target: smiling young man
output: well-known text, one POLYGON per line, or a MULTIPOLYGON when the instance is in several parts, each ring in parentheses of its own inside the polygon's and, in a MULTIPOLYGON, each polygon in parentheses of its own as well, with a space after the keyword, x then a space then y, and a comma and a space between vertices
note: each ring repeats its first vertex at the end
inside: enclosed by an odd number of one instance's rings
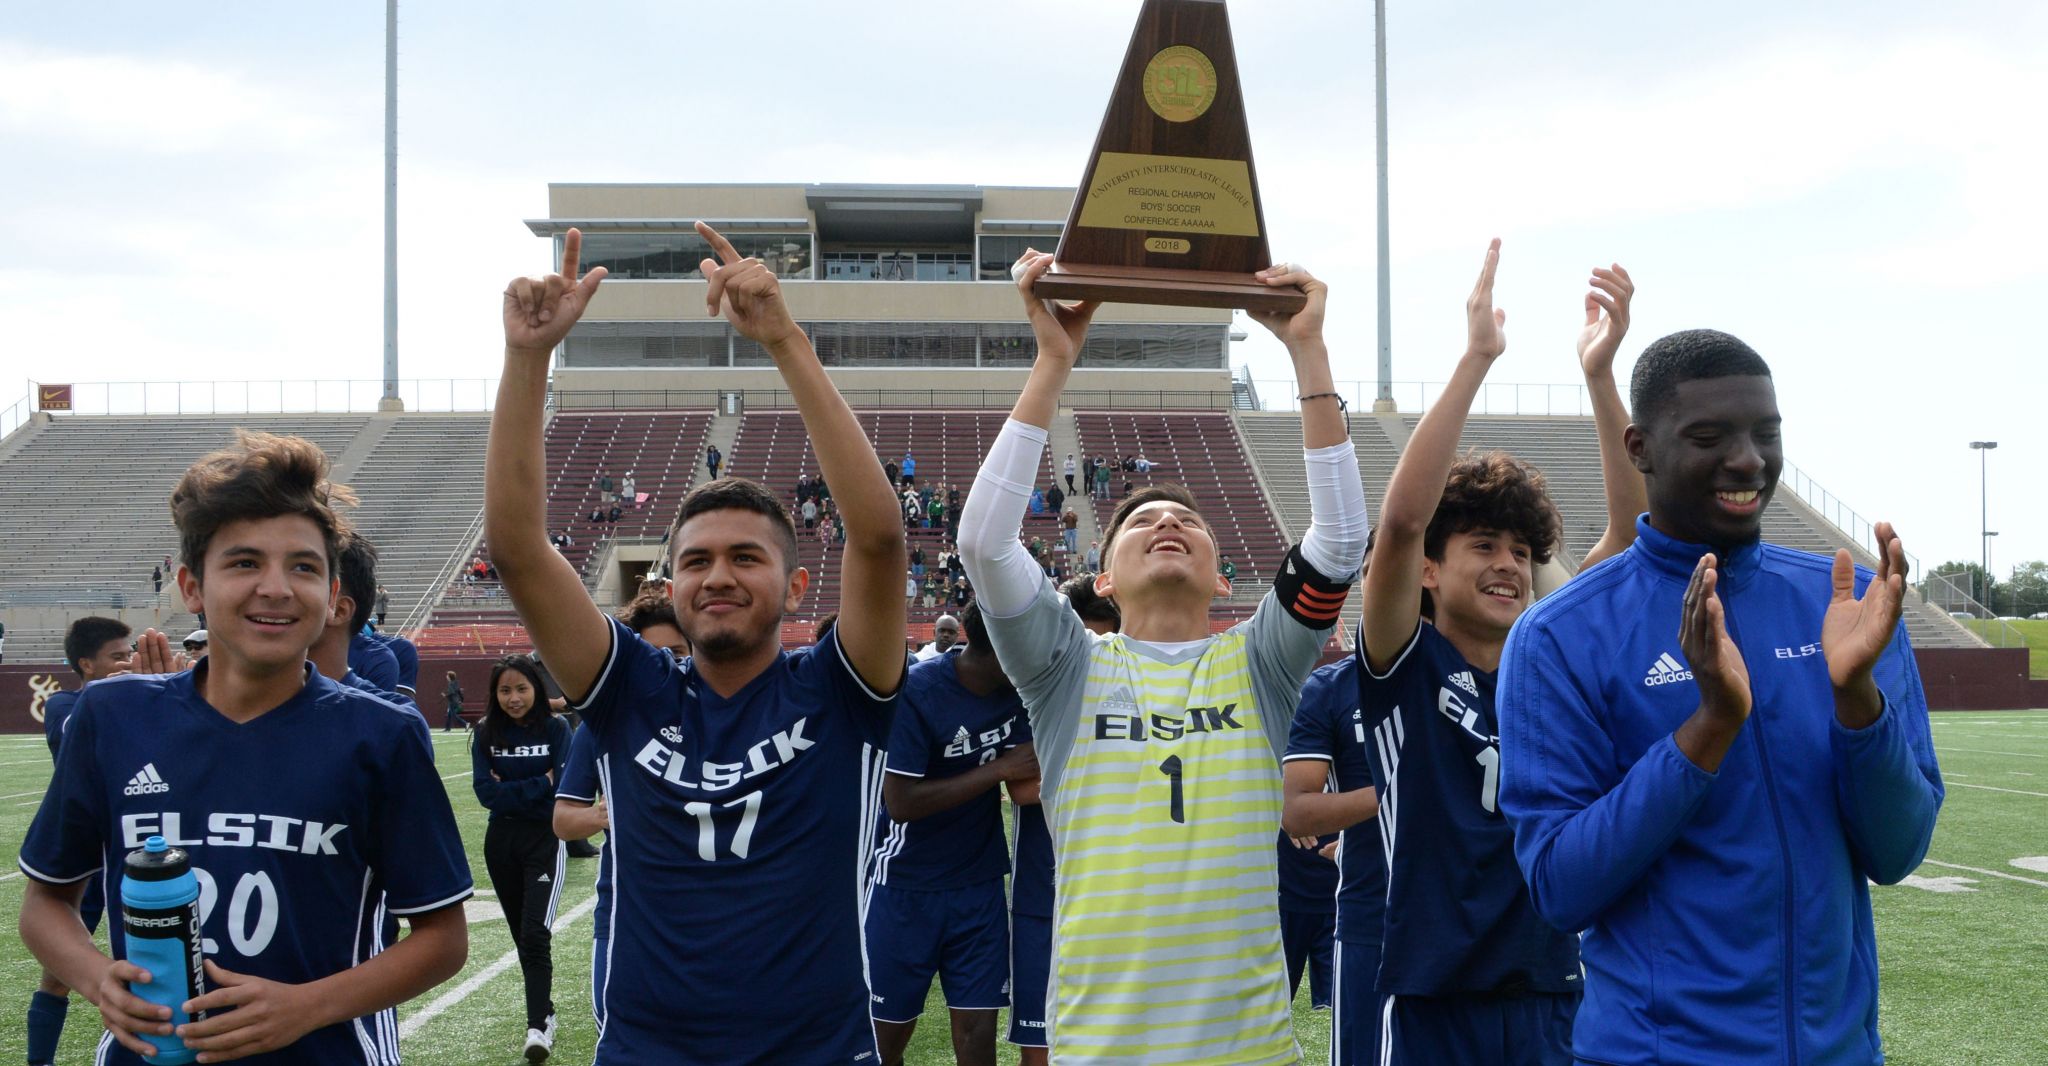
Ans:
MULTIPOLYGON (((347 528, 333 509, 347 492, 326 482, 327 460, 315 445, 296 438, 244 433, 233 447, 206 457, 187 471, 170 498, 182 549, 177 581, 186 609, 206 613, 209 654, 188 672, 119 677, 86 690, 65 735, 56 775, 21 849, 20 866, 30 879, 19 919, 23 940, 49 971, 96 1002, 108 1031, 97 1061, 134 1065, 151 1052, 137 1033, 169 1034, 169 1011, 130 994, 128 984, 149 976, 125 960, 122 926, 110 929, 112 958, 98 951, 75 912, 83 884, 155 834, 188 852, 200 883, 207 991, 184 1006, 212 1015, 177 1027, 186 1044, 214 1061, 241 1058, 268 1063, 398 1061, 394 1007, 456 973, 467 954, 462 901, 472 893, 468 863, 420 721, 392 705, 323 677, 307 663, 307 651, 328 622, 338 545, 347 528), (380 890, 391 912, 411 916, 412 934, 367 960, 363 946, 375 938, 372 901, 380 890)), ((166 641, 153 631, 144 634, 144 665, 158 666, 170 658, 166 641)))
POLYGON ((684 496, 670 539, 671 598, 693 655, 684 663, 598 612, 575 569, 547 543, 543 410, 551 352, 581 315, 606 272, 577 273, 581 234, 567 232, 560 274, 514 280, 504 298, 505 362, 486 467, 486 532, 499 573, 542 657, 591 735, 608 812, 613 856, 610 960, 596 1061, 607 1064, 873 1063, 876 1053, 861 951, 860 903, 881 785, 881 758, 904 669, 904 524, 875 453, 784 303, 774 273, 701 222, 696 229, 724 261, 704 260, 707 309, 767 350, 791 392, 846 523, 839 576, 841 619, 815 646, 791 653, 780 648, 781 622, 802 601, 810 575, 797 565, 796 530, 775 493, 741 478, 716 479, 684 496))
POLYGON ((1833 560, 1761 542, 1761 520, 1783 469, 1781 419, 1768 366, 1751 348, 1726 333, 1696 329, 1662 338, 1643 352, 1634 371, 1628 453, 1647 479, 1649 502, 1632 549, 1543 602, 1517 626, 1504 655, 1501 684, 1501 798, 1538 911, 1561 929, 1584 931, 1585 996, 1573 1042, 1578 1058, 1595 1062, 1880 1063, 1877 955, 1868 883, 1895 884, 1922 862, 1944 793, 1931 741, 1923 690, 1903 625, 1904 551, 1888 522, 1876 526, 1881 552, 1875 576, 1838 550, 1833 560))
MULTIPOLYGON (((1345 732, 1366 748, 1376 797, 1349 791, 1319 801, 1334 815, 1345 802, 1359 807, 1374 800, 1388 869, 1377 980, 1379 1061, 1388 1064, 1569 1064, 1571 1029, 1581 987, 1576 938, 1552 927, 1537 914, 1515 862, 1512 834, 1497 805, 1499 755, 1494 676, 1509 632, 1533 597, 1534 567, 1549 560, 1562 526, 1539 471, 1499 450, 1458 458, 1457 446, 1470 407, 1494 361, 1505 351, 1505 314, 1492 303, 1500 246, 1495 240, 1467 305, 1468 346, 1443 393, 1418 424, 1391 478, 1367 575, 1358 649, 1359 719, 1345 732)), ((1640 481, 1615 474, 1622 453, 1620 403, 1610 364, 1626 325, 1632 284, 1618 267, 1593 271, 1579 351, 1596 404, 1608 483, 1609 528, 1585 563, 1591 568, 1617 546, 1640 497, 1640 481)), ((1292 833, 1319 833, 1344 822, 1305 816, 1289 819, 1292 833)), ((1371 1022, 1340 1008, 1339 1026, 1355 1033, 1371 1022)))
POLYGON ((1281 808, 1279 756, 1301 687, 1337 615, 1363 550, 1368 523, 1357 462, 1334 390, 1321 328, 1328 289, 1304 271, 1284 265, 1260 273, 1266 285, 1301 288, 1307 305, 1294 315, 1254 315, 1286 344, 1300 385, 1312 523, 1251 619, 1212 636, 1210 602, 1229 591, 1217 570, 1218 549, 1196 503, 1183 488, 1155 485, 1125 499, 1114 512, 1096 588, 1121 610, 1122 633, 1098 637, 1065 604, 1018 537, 1057 406, 1095 307, 1041 302, 1029 290, 1052 265, 1050 254, 1027 253, 1013 270, 1038 344, 1031 377, 976 479, 961 522, 960 545, 997 651, 1026 705, 1042 772, 1040 794, 1057 858, 1050 1038, 1052 1062, 1208 1062, 1287 1065, 1301 1060, 1292 1032, 1277 906, 1276 830, 1281 808))

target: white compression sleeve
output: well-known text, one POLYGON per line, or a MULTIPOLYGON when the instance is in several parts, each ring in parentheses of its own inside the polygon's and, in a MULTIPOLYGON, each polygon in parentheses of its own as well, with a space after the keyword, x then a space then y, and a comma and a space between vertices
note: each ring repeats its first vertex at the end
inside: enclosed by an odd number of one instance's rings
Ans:
POLYGON ((1049 435, 1046 430, 1010 418, 996 438, 963 505, 959 523, 958 546, 976 598, 985 614, 1001 619, 1024 613, 1046 579, 1044 571, 1033 561, 1019 539, 1023 518, 1049 435))
POLYGON ((1335 580, 1350 580, 1361 570, 1370 523, 1359 465, 1354 444, 1348 439, 1334 446, 1304 451, 1307 484, 1311 505, 1311 524, 1300 546, 1303 559, 1322 576, 1335 580))

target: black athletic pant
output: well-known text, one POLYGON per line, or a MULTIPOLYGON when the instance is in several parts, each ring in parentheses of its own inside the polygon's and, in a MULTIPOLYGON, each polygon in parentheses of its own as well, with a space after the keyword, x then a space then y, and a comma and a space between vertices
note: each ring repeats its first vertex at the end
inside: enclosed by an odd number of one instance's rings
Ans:
POLYGON ((551 996, 551 930, 565 872, 565 846, 553 834, 551 826, 526 820, 496 817, 488 823, 484 849, 487 872, 514 939, 524 980, 527 1027, 544 1030, 555 1008, 551 996))

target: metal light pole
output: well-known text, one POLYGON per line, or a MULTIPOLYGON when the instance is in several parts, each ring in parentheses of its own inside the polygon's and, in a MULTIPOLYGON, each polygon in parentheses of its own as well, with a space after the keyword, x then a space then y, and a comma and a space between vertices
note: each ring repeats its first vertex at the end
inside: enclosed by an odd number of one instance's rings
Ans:
POLYGON ((1392 361, 1390 316, 1388 150, 1386 85, 1385 0, 1375 0, 1375 75, 1377 183, 1378 356, 1377 365, 1378 390, 1373 409, 1377 412, 1394 412, 1396 408, 1391 392, 1392 361))
POLYGON ((1989 568, 1989 545, 1992 534, 1988 529, 1988 451, 1998 448, 1998 441, 1971 441, 1969 447, 1980 452, 1980 537, 1981 557, 1980 568, 1984 587, 1976 593, 1980 605, 1987 603, 1991 578, 1989 568))
POLYGON ((397 305, 398 301, 396 248, 397 238, 397 0, 387 0, 386 55, 384 235, 385 241, 383 391, 378 407, 379 411, 401 411, 405 408, 398 392, 397 305))

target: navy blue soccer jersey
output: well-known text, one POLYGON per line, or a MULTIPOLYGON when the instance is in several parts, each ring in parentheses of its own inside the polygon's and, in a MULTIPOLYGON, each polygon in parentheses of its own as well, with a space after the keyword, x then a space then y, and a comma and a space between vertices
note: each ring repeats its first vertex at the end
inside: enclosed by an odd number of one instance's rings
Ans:
POLYGON ((366 632, 359 632, 351 637, 348 653, 349 668, 374 686, 379 692, 395 692, 399 685, 399 667, 397 657, 378 637, 366 632))
POLYGON ((561 778, 570 743, 570 728, 566 720, 552 714, 536 721, 509 724, 494 737, 487 721, 472 731, 472 785, 479 802, 490 811, 490 821, 505 818, 543 825, 551 824, 557 780, 561 778))
POLYGON ((48 746, 54 759, 58 756, 66 723, 75 710, 79 696, 78 692, 65 690, 53 693, 45 699, 43 724, 48 746))
MULTIPOLYGON (((63 744, 56 774, 22 846, 19 865, 27 875, 50 884, 70 884, 106 870, 116 885, 124 856, 154 834, 189 852, 199 883, 205 952, 229 970, 289 983, 305 983, 349 969, 379 940, 379 894, 393 914, 419 914, 455 905, 472 894, 469 866, 445 790, 433 767, 420 721, 389 704, 324 679, 308 665, 307 683, 292 699, 249 722, 236 724, 203 701, 194 684, 208 667, 204 661, 192 671, 171 675, 126 675, 94 684, 83 693, 63 744)), ((315 1030, 287 1049, 243 1060, 251 1063, 398 1062, 395 1019, 387 1012, 315 1030)), ((100 1062, 135 1064, 145 1061, 115 1044, 100 1062)), ((109 929, 113 957, 125 955, 124 932, 117 921, 109 929)))
POLYGON ((1379 823, 1386 849, 1389 881, 1378 991, 1383 995, 1435 995, 1504 991, 1567 993, 1583 988, 1576 936, 1552 928, 1537 915, 1514 855, 1511 829, 1497 807, 1499 756, 1494 673, 1473 668, 1433 626, 1418 623, 1418 630, 1383 677, 1361 662, 1358 672, 1363 723, 1373 747, 1372 774, 1381 796, 1379 823))
MULTIPOLYGON (((1329 780, 1340 793, 1375 786, 1369 730, 1359 704, 1358 659, 1354 656, 1317 668, 1303 687, 1300 703, 1291 726, 1285 760, 1313 759, 1329 763, 1329 780)), ((1337 919, 1338 939, 1355 944, 1380 944, 1387 903, 1387 870, 1382 835, 1377 822, 1366 822, 1343 830, 1338 858, 1337 919)))
POLYGON ((610 652, 592 692, 576 707, 593 737, 614 852, 611 970, 596 1061, 607 1066, 629 1064, 872 1063, 876 1054, 862 963, 860 903, 880 798, 882 755, 896 701, 866 688, 829 632, 817 645, 785 654, 729 698, 718 694, 683 662, 613 621, 610 652))
POLYGON ((416 696, 419 661, 417 648, 412 642, 401 636, 388 636, 377 636, 393 654, 398 668, 397 689, 407 696, 416 696))
POLYGON ((1281 910, 1297 913, 1330 915, 1336 912, 1336 893, 1340 882, 1338 864, 1320 855, 1320 848, 1339 839, 1339 834, 1330 834, 1319 838, 1315 849, 1299 847, 1283 829, 1277 838, 1279 873, 1279 906, 1281 910))
MULTIPOLYGON (((584 728, 573 732, 555 793, 556 799, 566 799, 595 804, 601 793, 597 764, 597 746, 592 729, 584 728)), ((600 850, 593 927, 598 937, 608 937, 611 925, 611 901, 610 897, 612 850, 608 832, 606 842, 600 850)))
MULTIPOLYGON (((900 706, 887 748, 886 772, 912 777, 938 779, 953 777, 992 761, 1003 751, 1023 743, 1025 712, 1017 692, 1006 687, 986 697, 972 693, 958 680, 958 656, 946 655, 911 666, 900 697, 900 706)), ((929 891, 956 888, 1002 878, 1008 871, 999 788, 993 787, 965 803, 908 823, 884 817, 872 873, 874 882, 929 891)))

